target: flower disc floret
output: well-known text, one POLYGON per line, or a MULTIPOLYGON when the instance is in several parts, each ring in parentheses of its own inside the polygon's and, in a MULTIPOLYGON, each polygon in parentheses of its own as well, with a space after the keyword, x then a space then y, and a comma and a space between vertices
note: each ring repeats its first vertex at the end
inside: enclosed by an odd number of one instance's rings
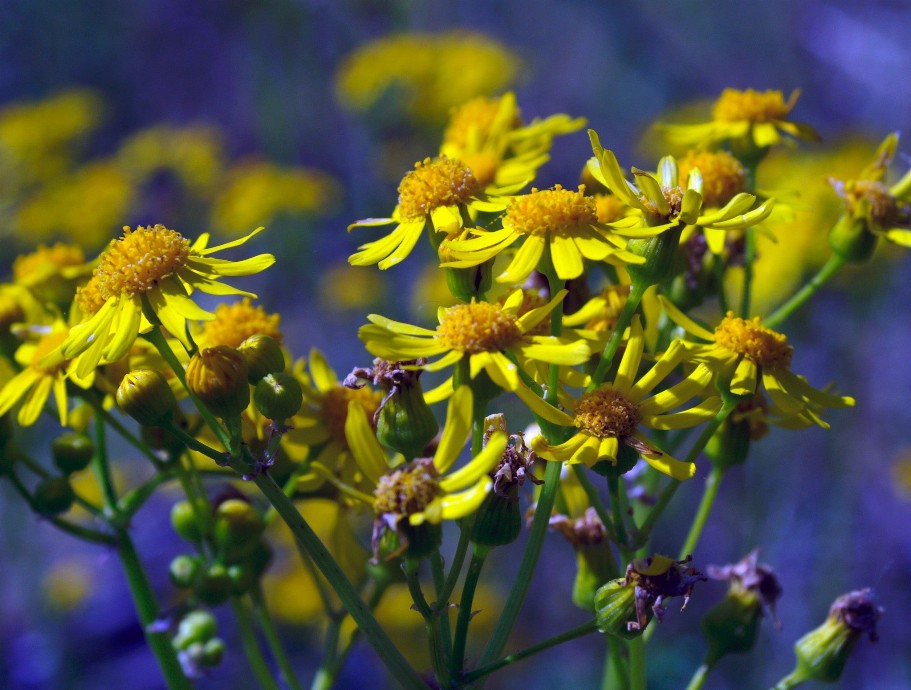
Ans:
POLYGON ((578 191, 566 190, 560 184, 551 190, 539 190, 533 188, 530 194, 519 197, 513 200, 507 210, 504 223, 525 234, 544 236, 549 232, 564 236, 573 236, 583 228, 587 228, 598 222, 596 202, 593 198, 584 196, 584 186, 580 186, 578 191))
POLYGON ((846 200, 850 208, 857 208, 863 202, 869 204, 871 220, 879 226, 887 226, 896 220, 898 205, 888 186, 877 180, 865 180, 861 179, 845 185, 844 190, 846 200))
POLYGON ((438 208, 468 203, 472 196, 481 191, 481 186, 469 167, 460 161, 444 157, 434 160, 427 158, 415 164, 415 168, 404 177, 399 186, 399 210, 403 218, 408 219, 420 218, 438 208))
POLYGON ((639 201, 645 208, 647 212, 655 216, 664 217, 669 221, 675 219, 681 212, 685 190, 679 186, 669 187, 661 186, 661 192, 667 205, 668 209, 665 213, 660 209, 657 203, 644 194, 639 197, 639 201))
POLYGON ((135 231, 125 226, 123 238, 112 241, 101 257, 99 263, 87 285, 77 291, 76 300, 83 313, 89 315, 96 313, 110 297, 135 295, 149 291, 158 286, 161 280, 173 274, 185 264, 190 254, 190 242, 179 233, 159 224, 152 227, 137 227, 135 231))
POLYGON ((515 316, 504 311, 499 305, 484 302, 455 305, 445 310, 436 331, 436 340, 449 349, 472 354, 482 352, 491 352, 505 349, 520 339, 522 335, 515 316))
POLYGON ((377 515, 389 515, 404 517, 421 512, 436 498, 442 493, 438 478, 439 474, 431 459, 423 458, 406 467, 395 470, 381 477, 374 492, 375 499, 374 510, 377 515))
POLYGON ((235 348, 239 347, 246 339, 254 335, 261 334, 269 336, 279 344, 284 340, 280 325, 281 318, 279 314, 268 314, 260 305, 254 305, 246 298, 237 303, 219 305, 214 312, 215 318, 204 323, 202 340, 206 346, 224 345, 235 348))
POLYGON ((681 185, 685 184, 692 170, 698 168, 703 177, 703 201, 706 206, 722 206, 732 199, 735 195, 747 191, 747 176, 745 167, 731 154, 722 150, 717 151, 691 151, 683 158, 678 161, 679 178, 681 185))
POLYGON ((789 369, 794 348, 787 344, 786 336, 761 325, 759 317, 748 320, 734 316, 733 312, 729 312, 715 330, 715 341, 723 347, 745 357, 764 369, 772 371, 789 369))
POLYGON ((796 100, 794 96, 785 101, 782 92, 777 90, 769 90, 762 92, 751 89, 743 91, 729 88, 724 90, 713 106, 712 113, 713 117, 716 121, 733 122, 746 120, 752 122, 769 122, 777 120, 782 120, 790 113, 796 100))
POLYGON ((619 391, 607 387, 603 387, 584 394, 578 401, 575 410, 575 426, 599 438, 609 438, 626 439, 632 435, 641 418, 638 406, 619 391))

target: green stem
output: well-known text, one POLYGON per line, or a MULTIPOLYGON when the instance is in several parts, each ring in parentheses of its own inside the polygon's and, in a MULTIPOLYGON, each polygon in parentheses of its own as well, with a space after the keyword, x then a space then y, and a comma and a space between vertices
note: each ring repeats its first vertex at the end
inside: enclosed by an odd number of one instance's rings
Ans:
POLYGON ((706 680, 711 667, 706 664, 702 664, 695 672, 685 690, 701 690, 704 686, 706 680))
POLYGON ((283 491, 266 472, 255 476, 254 481, 291 530, 295 537, 333 588, 350 614, 401 687, 412 690, 426 690, 426 685, 401 654, 376 620, 340 567, 283 491))
POLYGON ((105 409, 94 393, 88 393, 82 396, 90 405, 93 409, 96 415, 105 423, 111 427, 123 438, 127 441, 146 457, 153 465, 157 470, 162 471, 166 469, 164 463, 150 450, 146 444, 133 434, 118 420, 105 409))
POLYGON ((771 327, 775 326, 788 318, 811 297, 846 263, 844 258, 834 253, 823 267, 793 296, 764 320, 764 325, 771 327))
POLYGON ((262 690, 279 690, 279 686, 273 678, 271 672, 261 651, 255 633, 250 613, 240 597, 232 597, 231 602, 245 654, 255 677, 262 690))
POLYGON ((450 669, 453 677, 458 677, 461 673, 464 666, 464 659, 469 625, 472 615, 473 600, 485 559, 489 552, 489 548, 474 544, 472 557, 463 587, 458 614, 452 656, 450 662, 450 669))
POLYGON ((683 546, 680 551, 679 559, 687 558, 693 553, 707 521, 709 514, 716 499, 724 470, 714 465, 706 480, 702 497, 695 517, 683 546))
POLYGON ((403 563, 403 568, 410 593, 414 602, 414 607, 424 619, 426 631, 428 636, 431 661, 435 676, 441 688, 449 688, 451 677, 439 625, 439 617, 434 615, 425 598, 419 580, 419 560, 406 556, 403 563))
POLYGON ((540 652, 591 633, 597 630, 597 623, 593 620, 515 653, 507 656, 497 661, 484 665, 473 671, 464 675, 462 679, 465 684, 474 682, 487 675, 506 666, 529 657, 540 652))
POLYGON ((153 625, 159 617, 159 609, 152 589, 134 546, 126 530, 122 529, 117 531, 117 552, 124 569, 137 614, 148 644, 157 660, 167 686, 171 690, 190 690, 192 686, 184 674, 175 651, 172 645, 170 635, 165 631, 155 633, 153 625))
POLYGON ((188 447, 207 456, 218 463, 224 463, 226 459, 225 453, 217 451, 205 444, 199 441, 193 436, 187 433, 176 424, 170 420, 162 424, 164 428, 177 437, 188 447))
POLYGON ((621 653, 622 640, 613 635, 604 635, 607 639, 607 651, 604 670, 602 676, 602 690, 627 690, 628 686, 628 669, 621 653))
POLYGON ((253 611, 266 640, 268 647, 280 670, 290 690, 302 690, 302 687, 298 681, 278 634, 264 598, 261 583, 257 584, 251 591, 250 595, 253 605, 253 611))
POLYGON ((791 690, 804 683, 807 679, 805 676, 794 671, 787 676, 781 679, 771 690, 791 690))
POLYGON ((467 521, 472 518, 467 518, 460 524, 460 536, 453 559, 451 567, 441 590, 437 592, 438 599, 434 606, 435 611, 439 611, 443 608, 448 606, 448 601, 454 589, 460 574, 469 543, 469 537, 471 530, 471 523, 467 521))
POLYGON ((617 351, 623 339, 624 332, 628 328, 648 286, 641 285, 637 282, 632 284, 626 301, 619 315, 614 329, 602 353, 600 361, 593 375, 589 390, 593 389, 602 383, 610 368, 617 351))
POLYGON ((640 636, 626 642, 629 659, 629 668, 630 690, 647 690, 646 677, 645 641, 640 636))
MULTIPOLYGON (((615 543, 618 543, 618 536, 616 527, 613 520, 608 513, 595 487, 588 477, 585 466, 576 463, 572 468, 591 505, 607 530, 610 537, 615 543)), ((608 557, 611 578, 615 578, 619 576, 619 571, 611 549, 607 547, 606 552, 608 557)))
POLYGON ((611 508, 615 530, 615 541, 622 551, 628 543, 628 536, 623 515, 620 497, 620 480, 616 477, 609 477, 607 480, 611 504, 611 508))
POLYGON ((101 488, 106 509, 114 513, 117 508, 117 499, 108 462, 105 427, 103 418, 96 416, 94 421, 95 427, 95 454, 92 460, 92 467, 101 488))
POLYGON ((449 607, 445 605, 440 606, 440 600, 445 585, 444 564, 443 558, 438 547, 431 556, 431 566, 437 600, 431 607, 432 613, 436 614, 440 617, 441 637, 446 653, 451 659, 452 649, 452 643, 449 613, 449 607))
POLYGON ((548 462, 545 469, 543 486, 536 506, 529 537, 518 572, 506 604, 492 636, 479 661, 480 666, 490 663, 500 655, 507 641, 528 591, 538 561, 558 490, 562 463, 556 462, 548 462))

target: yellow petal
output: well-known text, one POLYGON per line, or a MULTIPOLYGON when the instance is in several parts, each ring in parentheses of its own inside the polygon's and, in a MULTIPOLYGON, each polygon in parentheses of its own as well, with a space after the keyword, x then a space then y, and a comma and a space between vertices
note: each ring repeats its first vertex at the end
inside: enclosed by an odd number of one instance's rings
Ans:
POLYGON ((473 397, 469 385, 458 386, 449 400, 443 432, 433 462, 440 474, 444 474, 454 463, 464 446, 471 428, 473 409, 473 397))

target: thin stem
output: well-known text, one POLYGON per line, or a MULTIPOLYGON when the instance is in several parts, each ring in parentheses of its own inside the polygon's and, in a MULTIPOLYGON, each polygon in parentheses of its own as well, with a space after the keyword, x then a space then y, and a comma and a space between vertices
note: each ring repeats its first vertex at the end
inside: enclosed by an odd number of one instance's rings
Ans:
POLYGON ((101 420, 113 429, 147 458, 157 470, 162 471, 166 469, 164 463, 150 450, 146 444, 133 434, 118 420, 106 410, 97 398, 93 391, 82 396, 90 405, 101 420))
POLYGON ((596 621, 592 620, 584 624, 529 647, 525 649, 507 656, 497 661, 484 665, 462 677, 462 681, 466 684, 474 682, 485 676, 506 666, 529 657, 540 652, 591 633, 597 630, 596 621))
MULTIPOLYGON (((572 468, 591 505, 607 530, 612 540, 616 543, 618 539, 617 529, 611 517, 608 513, 595 487, 587 476, 586 468, 580 464, 575 464, 572 468)), ((611 549, 607 548, 605 551, 608 558, 611 578, 615 578, 620 574, 611 549)))
POLYGON ((615 530, 615 541, 620 548, 624 549, 628 543, 628 536, 623 515, 620 497, 620 480, 616 477, 609 477, 607 480, 610 498, 611 498, 611 508, 615 530))
POLYGON ((833 254, 823 267, 793 296, 764 320, 764 325, 771 327, 775 326, 784 321, 789 317, 818 291, 846 262, 840 255, 833 254))
POLYGON ((804 683, 807 679, 805 676, 794 671, 780 680, 771 690, 791 690, 804 683))
POLYGON ((166 430, 179 438, 187 447, 197 451, 205 455, 218 463, 224 463, 226 458, 224 452, 220 452, 199 441, 193 436, 187 433, 171 420, 169 420, 162 425, 166 430))
POLYGON ((106 509, 114 514, 117 509, 117 499, 107 457, 106 434, 104 420, 96 415, 94 422, 95 426, 95 454, 92 460, 92 467, 101 488, 106 509))
POLYGON ((602 383, 611 366, 614 357, 621 343, 625 331, 631 322, 647 287, 637 283, 633 283, 626 301, 619 315, 613 332, 602 353, 600 361, 593 375, 589 389, 593 389, 602 383))
POLYGON ((403 569, 406 577, 406 581, 416 609, 424 619, 429 641, 431 661, 436 678, 441 688, 448 688, 450 684, 450 674, 439 626, 439 619, 430 608, 422 591, 419 579, 419 560, 414 558, 406 557, 403 563, 403 569))
POLYGON ((295 674, 283 645, 280 639, 264 598, 261 583, 257 584, 251 591, 250 595, 253 605, 253 613, 263 633, 270 651, 278 666, 290 690, 303 690, 295 674))
POLYGON ((605 660, 605 665, 602 677, 602 690, 627 690, 628 686, 628 671, 627 666, 621 652, 622 641, 614 635, 604 635, 607 640, 607 654, 605 660))
POLYGON ((333 588, 347 610, 372 645, 399 685, 410 690, 426 690, 426 685, 401 654, 376 620, 340 567, 289 499, 268 473, 260 473, 253 479, 257 485, 291 530, 295 537, 333 588))
POLYGON ((439 606, 442 592, 445 584, 444 565, 444 561, 438 547, 431 556, 431 567, 437 600, 431 607, 432 612, 440 617, 441 636, 442 642, 447 653, 451 659, 452 649, 452 642, 449 615, 449 607, 445 605, 439 606))
POLYGON ((693 553, 707 521, 709 514, 717 496, 724 470, 714 465, 706 480, 702 498, 686 539, 680 551, 679 559, 684 559, 693 553))
POLYGON ((447 606, 449 598, 451 595, 459 578, 469 543, 469 535, 471 531, 471 527, 470 523, 463 520, 460 526, 460 535, 450 570, 442 587, 437 593, 438 598, 434 605, 434 609, 438 611, 447 606))
POLYGON ((630 690, 647 690, 646 677, 645 641, 640 636, 626 642, 627 646, 629 661, 629 668, 630 690))
POLYGON ((463 587, 458 614, 452 654, 450 665, 451 674, 457 677, 461 672, 463 668, 469 625, 472 615, 473 600, 485 559, 489 552, 489 548, 474 544, 472 557, 463 587))
POLYGON ((706 680, 711 667, 706 664, 702 664, 695 672, 685 690, 701 690, 704 686, 706 680))
POLYGON ((500 655, 507 641, 528 591, 532 577, 538 561, 558 490, 562 463, 556 462, 548 462, 545 469, 543 486, 536 506, 529 537, 518 572, 506 604, 492 636, 479 661, 480 666, 490 663, 500 655))
POLYGON ((251 616, 242 599, 238 597, 231 597, 231 604, 238 624, 238 628, 245 654, 254 676, 263 690, 279 690, 279 686, 273 678, 271 672, 261 651, 255 633, 251 616))

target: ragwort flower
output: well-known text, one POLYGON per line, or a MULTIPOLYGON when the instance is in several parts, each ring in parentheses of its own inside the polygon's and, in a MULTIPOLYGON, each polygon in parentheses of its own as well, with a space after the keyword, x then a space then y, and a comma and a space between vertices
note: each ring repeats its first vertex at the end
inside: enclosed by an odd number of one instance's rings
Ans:
POLYGON ((674 341, 671 346, 655 363, 650 370, 636 380, 644 348, 644 337, 640 322, 637 317, 631 325, 626 347, 613 383, 604 383, 569 403, 572 415, 563 412, 520 390, 517 394, 540 416, 562 426, 578 428, 578 432, 563 444, 551 445, 540 435, 532 441, 532 449, 545 460, 585 464, 589 467, 604 460, 616 465, 621 443, 633 448, 654 468, 678 480, 688 479, 695 474, 695 464, 678 460, 663 452, 641 431, 640 427, 663 430, 689 428, 713 417, 721 407, 720 397, 712 396, 689 408, 673 412, 696 396, 703 394, 712 378, 712 372, 704 365, 697 366, 684 380, 660 392, 650 395, 654 389, 668 377, 680 362, 684 351, 682 342, 674 341))
POLYGON ((788 417, 798 416, 808 418, 825 429, 829 426, 819 415, 823 408, 852 407, 855 402, 853 398, 831 394, 814 388, 807 383, 806 379, 791 372, 790 367, 794 348, 787 343, 786 336, 761 325, 759 317, 747 320, 728 312, 713 332, 698 324, 684 314, 662 296, 661 300, 669 318, 686 331, 706 343, 686 342, 685 347, 690 357, 711 367, 722 381, 731 381, 727 385, 731 393, 740 396, 752 396, 762 386, 769 395, 775 412, 788 417))
POLYGON ((214 316, 200 307, 189 296, 195 290, 216 295, 238 294, 256 296, 219 282, 220 277, 257 274, 275 263, 272 254, 263 254, 237 262, 209 257, 214 253, 243 244, 262 230, 258 229, 243 238, 211 248, 206 247, 209 235, 205 233, 193 244, 177 232, 160 225, 149 227, 125 228, 123 237, 108 244, 87 284, 77 290, 76 303, 83 320, 72 328, 68 337, 54 354, 59 359, 78 358, 77 372, 83 377, 100 363, 116 361, 126 355, 138 335, 153 329, 146 315, 152 315, 190 351, 192 346, 187 333, 187 320, 210 320, 214 316))
MULTIPOLYGON (((429 158, 415 164, 414 169, 405 175, 398 188, 399 202, 390 218, 370 218, 357 221, 348 227, 348 231, 360 227, 373 227, 395 224, 393 231, 384 237, 360 246, 358 252, 349 257, 350 264, 361 266, 378 264, 381 269, 386 269, 399 263, 410 254, 424 230, 429 224, 432 242, 437 243, 436 233, 454 233, 463 227, 474 225, 469 216, 469 210, 499 212, 506 206, 507 200, 488 196, 481 183, 466 164, 461 161, 442 156, 433 160, 429 158)), ((520 189, 524 182, 515 187, 520 189)))
POLYGON ((360 328, 359 336, 373 355, 393 361, 403 361, 443 355, 438 359, 423 366, 427 370, 436 371, 455 364, 467 358, 472 379, 484 370, 495 384, 504 390, 513 391, 520 387, 518 368, 507 352, 518 358, 572 366, 586 361, 590 355, 590 347, 585 341, 530 334, 565 297, 567 291, 561 291, 545 305, 518 315, 523 303, 523 290, 515 290, 503 304, 480 302, 456 305, 438 310, 439 325, 434 330, 397 322, 375 314, 367 316, 371 323, 360 328))

